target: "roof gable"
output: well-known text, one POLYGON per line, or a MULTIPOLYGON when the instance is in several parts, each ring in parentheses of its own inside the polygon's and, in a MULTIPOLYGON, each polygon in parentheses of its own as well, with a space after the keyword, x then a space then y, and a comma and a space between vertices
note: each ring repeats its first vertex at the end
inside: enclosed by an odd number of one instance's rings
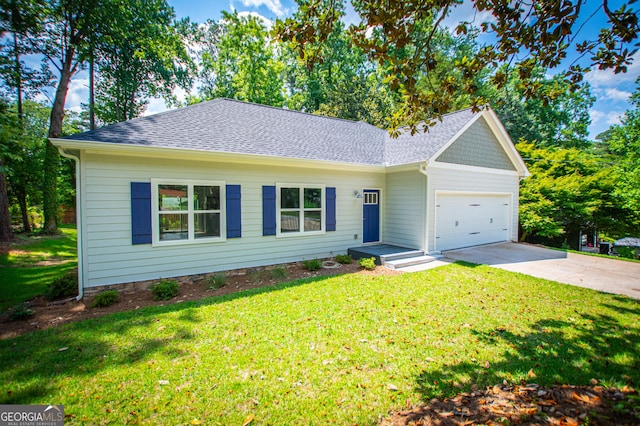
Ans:
POLYGON ((516 168, 495 136, 484 118, 477 120, 436 158, 434 161, 465 165, 489 168, 515 171, 516 168))

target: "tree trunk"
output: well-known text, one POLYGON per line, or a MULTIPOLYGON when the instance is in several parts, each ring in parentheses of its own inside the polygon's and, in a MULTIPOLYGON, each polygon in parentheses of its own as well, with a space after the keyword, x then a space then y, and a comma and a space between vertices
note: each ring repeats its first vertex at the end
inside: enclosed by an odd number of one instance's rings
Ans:
POLYGON ((29 219, 27 201, 26 202, 27 196, 25 188, 19 188, 16 192, 18 193, 17 197, 21 212, 23 227, 23 232, 27 233, 31 233, 31 228, 29 219))
POLYGON ((94 57, 93 46, 92 48, 89 61, 89 122, 90 130, 94 130, 96 126, 95 125, 95 88, 94 73, 95 75, 94 66, 94 57))
POLYGON ((14 43, 14 52, 15 58, 14 60, 16 84, 17 106, 18 118, 20 121, 21 126, 22 124, 23 114, 23 110, 22 77, 22 73, 20 61, 20 54, 19 50, 17 33, 15 32, 13 33, 14 43))
POLYGON ((13 239, 13 234, 11 226, 11 219, 9 211, 9 206, 5 176, 4 169, 4 160, 0 159, 0 243, 9 242, 13 239))
MULTIPOLYGON (((54 234, 58 232, 57 225, 57 216, 58 212, 57 199, 57 181, 59 165, 59 154, 57 148, 48 140, 46 144, 44 164, 43 189, 43 204, 44 224, 42 232, 48 234, 54 234)), ((65 55, 65 60, 60 75, 60 79, 58 84, 50 118, 49 138, 59 138, 62 134, 62 128, 64 116, 64 109, 69 82, 73 74, 72 62, 75 52, 74 47, 69 47, 65 55)))

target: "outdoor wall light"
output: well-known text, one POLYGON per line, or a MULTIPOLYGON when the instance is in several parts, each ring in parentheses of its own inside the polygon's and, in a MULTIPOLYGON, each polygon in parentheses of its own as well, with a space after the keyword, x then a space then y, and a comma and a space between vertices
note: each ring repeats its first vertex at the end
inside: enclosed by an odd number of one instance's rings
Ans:
POLYGON ((356 199, 360 199, 364 197, 363 196, 362 194, 359 190, 355 190, 354 192, 354 196, 356 199))

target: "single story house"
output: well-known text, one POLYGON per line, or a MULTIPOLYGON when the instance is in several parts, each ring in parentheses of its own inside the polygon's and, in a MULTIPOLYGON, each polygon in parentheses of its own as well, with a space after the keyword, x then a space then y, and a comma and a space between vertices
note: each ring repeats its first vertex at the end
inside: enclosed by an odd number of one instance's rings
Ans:
POLYGON ((63 156, 75 159, 77 166, 78 244, 80 286, 86 288, 329 257, 355 246, 380 243, 409 247, 431 255, 456 248, 517 239, 519 181, 529 172, 495 113, 490 109, 475 113, 468 109, 448 114, 427 132, 393 138, 385 130, 366 124, 225 99, 219 99, 125 122, 51 141, 63 156))

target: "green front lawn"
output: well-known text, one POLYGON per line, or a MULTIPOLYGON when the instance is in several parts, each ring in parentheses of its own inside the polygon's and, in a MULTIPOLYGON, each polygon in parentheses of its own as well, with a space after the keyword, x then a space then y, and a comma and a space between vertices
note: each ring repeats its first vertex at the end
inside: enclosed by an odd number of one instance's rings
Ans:
POLYGON ((640 301, 559 284, 484 266, 456 264, 424 272, 394 276, 348 275, 307 280, 225 296, 117 314, 37 332, 0 342, 0 403, 64 404, 68 424, 240 424, 253 418, 252 424, 292 425, 297 424, 374 424, 391 410, 436 397, 456 394, 476 383, 480 387, 501 383, 535 382, 542 385, 562 383, 581 385, 595 379, 605 385, 640 385, 640 301))
POLYGON ((24 237, 11 247, 9 253, 0 256, 0 312, 19 303, 29 300, 36 296, 43 294, 49 283, 54 279, 64 274, 77 266, 77 253, 76 244, 77 232, 74 226, 61 226, 61 235, 51 236, 44 236, 24 237))

